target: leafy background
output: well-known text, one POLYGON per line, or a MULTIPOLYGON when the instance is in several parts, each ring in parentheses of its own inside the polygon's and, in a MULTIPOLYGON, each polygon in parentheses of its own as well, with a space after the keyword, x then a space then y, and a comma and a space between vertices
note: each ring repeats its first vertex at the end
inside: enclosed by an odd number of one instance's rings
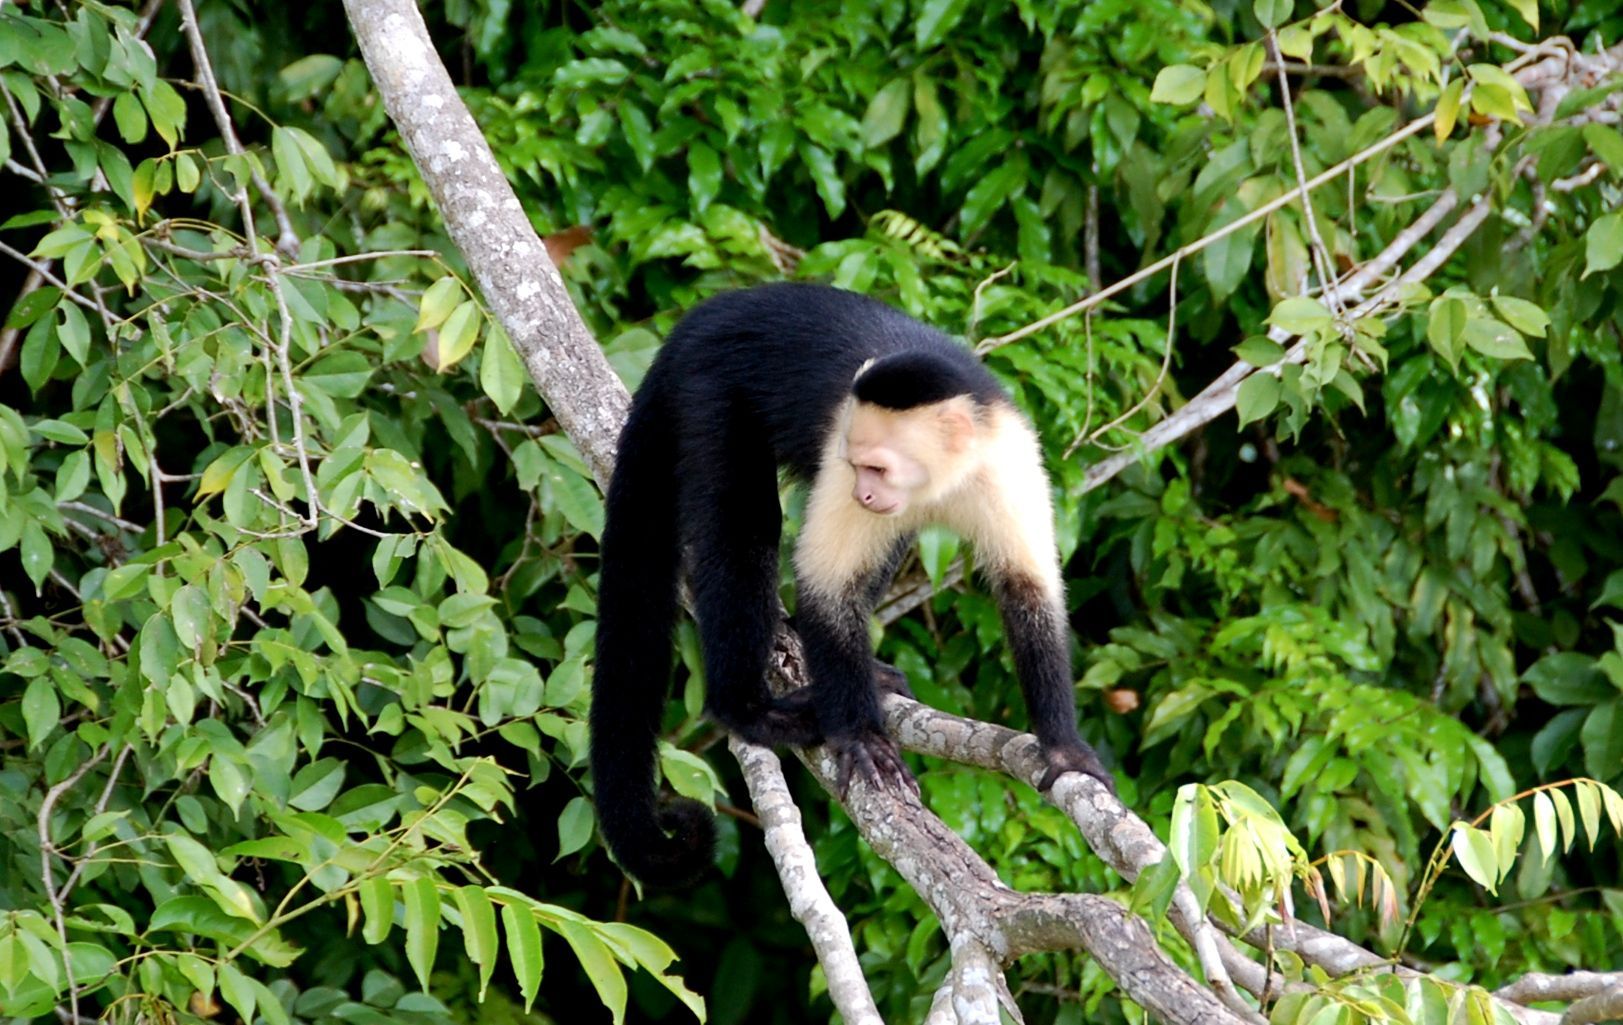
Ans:
MULTIPOLYGON (((472 293, 354 52, 338 5, 204 4, 199 22, 246 155, 234 155, 196 88, 176 8, 159 7, 148 32, 118 4, 0 10, 0 79, 8 98, 4 288, 11 360, 0 373, 0 793, 0 1013, 28 1019, 76 998, 80 1013, 331 1020, 541 1020, 598 999, 637 1018, 684 1014, 666 937, 715 1022, 825 1020, 830 1012, 808 949, 747 820, 724 816, 722 871, 693 891, 635 899, 594 841, 583 761, 601 499, 472 293), (27 260, 49 266, 53 283, 26 289, 27 260)), ((1586 189, 1545 189, 1623 139, 1561 122, 1484 146, 1480 124, 1411 139, 1314 202, 1334 257, 1364 260, 1448 184, 1504 205, 1361 362, 1342 352, 1317 382, 1288 384, 1100 489, 1084 491, 1083 471, 1226 368, 1305 274, 1307 225, 1285 211, 1162 276, 987 358, 1041 425, 1057 487, 1086 735, 1120 768, 1124 799, 1163 828, 1180 782, 1238 779, 1277 805, 1310 852, 1366 851, 1409 893, 1451 819, 1542 781, 1623 776, 1623 366, 1619 365, 1617 165, 1586 189)), ((1293 157, 1250 3, 768 3, 758 21, 723 1, 516 6, 499 1, 425 5, 442 53, 615 366, 633 385, 678 313, 715 290, 791 275, 871 292, 974 342, 1016 329, 1292 188, 1293 157), (1202 74, 1194 96, 1150 99, 1166 66, 1202 74)), ((1436 103, 1466 44, 1499 61, 1472 25, 1529 38, 1525 4, 1404 8, 1359 2, 1314 23, 1313 60, 1358 69, 1310 78, 1294 99, 1307 174, 1329 167, 1436 103)), ((1521 970, 1623 967, 1619 847, 1613 838, 1550 863, 1532 858, 1497 901, 1452 875, 1419 907, 1409 953, 1450 977, 1492 984, 1521 970)), ((901 882, 809 788, 809 829, 886 1015, 917 1017, 947 962, 939 932, 901 882)), ((962 768, 920 765, 925 801, 1016 885, 1112 892, 1123 886, 1034 793, 962 768)), ((887 629, 881 650, 932 705, 1018 725, 1024 717, 992 603, 974 584, 946 590, 887 629)), ((684 630, 664 770, 686 793, 741 792, 706 723, 691 632, 684 630)), ((1059 1022, 1128 1017, 1096 964, 1061 954, 1022 962, 1015 985, 1030 1015, 1059 1022)), ((1590 48, 1623 32, 1610 2, 1544 5, 1539 28, 1590 48)), ((1337 929, 1385 950, 1397 928, 1356 906, 1338 909, 1337 929)), ((928 536, 907 573, 943 581, 958 551, 952 538, 928 536)))

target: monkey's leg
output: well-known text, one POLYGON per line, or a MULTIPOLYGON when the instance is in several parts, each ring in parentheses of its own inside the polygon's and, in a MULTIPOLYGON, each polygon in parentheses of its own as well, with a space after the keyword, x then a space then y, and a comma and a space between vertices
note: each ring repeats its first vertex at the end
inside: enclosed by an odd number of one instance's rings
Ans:
POLYGON ((758 433, 725 424, 698 427, 684 442, 682 465, 682 516, 691 560, 689 572, 707 681, 707 711, 730 731, 756 744, 811 746, 823 741, 810 700, 787 702, 772 698, 764 680, 778 617, 779 542, 781 521, 775 460, 758 433))
POLYGON ((890 580, 911 538, 896 539, 880 564, 862 578, 852 582, 843 595, 830 595, 802 580, 797 587, 798 613, 796 619, 803 643, 819 719, 838 762, 837 783, 842 797, 855 775, 877 783, 907 786, 916 792, 917 787, 894 742, 885 731, 880 713, 875 669, 883 665, 873 658, 868 637, 868 622, 874 604, 890 580))
POLYGON ((1114 793, 1114 780, 1091 747, 1080 738, 1070 667, 1068 631, 1059 597, 1050 593, 1036 580, 1017 574, 991 570, 992 582, 1033 727, 1048 766, 1040 785, 1045 790, 1065 771, 1079 771, 1094 777, 1114 793))
MULTIPOLYGON (((863 599, 870 609, 875 608, 890 588, 899 567, 916 538, 915 534, 910 533, 896 539, 890 548, 885 560, 869 577, 863 590, 863 599)), ((905 674, 895 666, 875 658, 872 663, 873 680, 880 693, 891 693, 916 700, 905 674)), ((786 702, 798 702, 811 696, 813 688, 807 687, 785 696, 782 700, 786 702)), ((787 618, 790 627, 799 633, 802 627, 797 616, 792 615, 787 618)))

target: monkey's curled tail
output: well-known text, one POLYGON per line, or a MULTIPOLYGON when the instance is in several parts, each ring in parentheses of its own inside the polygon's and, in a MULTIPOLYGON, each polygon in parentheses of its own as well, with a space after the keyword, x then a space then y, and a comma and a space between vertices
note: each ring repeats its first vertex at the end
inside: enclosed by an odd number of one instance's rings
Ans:
POLYGON ((714 820, 706 806, 689 799, 672 799, 660 805, 654 784, 654 763, 661 718, 667 695, 681 556, 677 519, 677 460, 674 425, 648 389, 636 399, 620 439, 618 462, 606 498, 606 521, 600 552, 599 614, 590 722, 590 761, 595 781, 598 821, 607 844, 621 866, 646 885, 676 886, 693 880, 712 863, 714 820))

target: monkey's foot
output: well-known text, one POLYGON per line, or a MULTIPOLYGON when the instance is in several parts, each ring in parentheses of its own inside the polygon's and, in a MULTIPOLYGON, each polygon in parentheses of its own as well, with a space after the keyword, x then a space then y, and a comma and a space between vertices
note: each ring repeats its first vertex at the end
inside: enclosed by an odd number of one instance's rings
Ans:
POLYGON ((873 667, 875 684, 881 693, 890 693, 917 700, 910 689, 906 675, 900 670, 890 664, 875 660, 873 667))
POLYGON ((919 791, 918 785, 902 759, 898 748, 887 734, 877 731, 868 731, 855 735, 829 738, 828 745, 837 762, 836 783, 839 796, 844 801, 853 778, 861 778, 871 785, 905 788, 917 795, 919 791))
POLYGON ((1047 767, 1038 789, 1047 792, 1059 776, 1067 772, 1075 771, 1084 773, 1096 779, 1112 794, 1116 794, 1116 786, 1113 776, 1104 766, 1090 746, 1079 741, 1077 746, 1050 747, 1043 749, 1043 756, 1047 767))

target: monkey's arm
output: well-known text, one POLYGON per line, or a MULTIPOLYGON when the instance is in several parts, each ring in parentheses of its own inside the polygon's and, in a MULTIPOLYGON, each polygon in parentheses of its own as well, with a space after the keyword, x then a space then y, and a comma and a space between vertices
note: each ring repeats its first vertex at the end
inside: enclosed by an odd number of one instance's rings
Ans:
POLYGON ((853 593, 847 601, 829 601, 825 595, 802 589, 796 618, 811 682, 812 698, 825 739, 838 761, 837 783, 843 795, 853 777, 916 787, 894 742, 884 730, 875 678, 876 665, 870 649, 867 625, 868 611, 859 594, 853 593))
POLYGON ((871 780, 915 785, 895 745, 883 728, 868 628, 870 615, 905 553, 911 535, 901 534, 895 523, 861 509, 850 498, 849 472, 842 462, 830 458, 811 488, 802 530, 796 546, 797 596, 796 626, 802 640, 819 724, 839 763, 838 780, 842 793, 855 774, 871 780))
POLYGON ((1079 734, 1070 666, 1067 626, 1062 602, 1034 579, 993 566, 989 572, 1031 721, 1048 767, 1040 784, 1045 791, 1065 771, 1079 771, 1094 777, 1114 793, 1114 779, 1079 734))
POLYGON ((1064 771, 1081 771, 1096 778, 1114 793, 1114 779, 1078 733, 1064 595, 1054 534, 1050 488, 1035 436, 1014 410, 994 411, 995 456, 984 463, 983 501, 958 507, 964 522, 955 525, 974 543, 978 560, 990 581, 1001 615, 1032 725, 1049 767, 1041 783, 1045 790, 1064 771))

